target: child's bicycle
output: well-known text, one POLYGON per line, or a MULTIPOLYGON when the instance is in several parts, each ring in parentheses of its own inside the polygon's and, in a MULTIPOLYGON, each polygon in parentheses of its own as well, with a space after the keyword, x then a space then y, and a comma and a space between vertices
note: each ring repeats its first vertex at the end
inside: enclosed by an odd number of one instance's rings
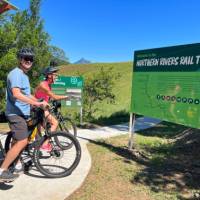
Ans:
MULTIPOLYGON (((79 143, 77 139, 71 134, 65 131, 50 132, 49 122, 45 122, 44 112, 42 108, 35 108, 34 112, 34 116, 27 122, 30 134, 29 137, 29 142, 25 149, 21 152, 19 156, 10 167, 9 170, 12 172, 18 159, 21 161, 27 171, 34 164, 38 171, 47 177, 53 178, 57 178, 64 177, 70 175, 75 168, 76 168, 80 161, 81 155, 81 148, 79 143), (41 147, 46 140, 48 140, 51 146, 51 151, 45 151, 41 150, 41 147), (40 134, 40 128, 39 128, 41 124, 44 124, 45 132, 40 134), (69 149, 69 145, 66 144, 71 144, 69 149)), ((4 158, 6 153, 10 149, 13 142, 12 136, 12 132, 9 132, 6 139, 5 144, 5 150, 0 140, 0 150, 3 154, 4 158)))

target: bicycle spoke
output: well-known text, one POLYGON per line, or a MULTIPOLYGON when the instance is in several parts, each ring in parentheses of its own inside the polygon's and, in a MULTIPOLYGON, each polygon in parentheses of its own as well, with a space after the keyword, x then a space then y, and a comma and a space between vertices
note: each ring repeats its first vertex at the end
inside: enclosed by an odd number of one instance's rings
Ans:
POLYGON ((78 164, 80 160, 80 156, 81 152, 80 150, 80 146, 76 138, 69 134, 68 133, 60 132, 59 134, 55 133, 51 135, 50 143, 52 147, 52 150, 48 152, 46 151, 37 150, 35 151, 36 163, 36 167, 45 175, 51 177, 62 177, 70 174, 78 164), (58 139, 64 143, 73 143, 73 144, 70 149, 66 150, 59 147, 59 146, 55 140, 56 137, 58 139))

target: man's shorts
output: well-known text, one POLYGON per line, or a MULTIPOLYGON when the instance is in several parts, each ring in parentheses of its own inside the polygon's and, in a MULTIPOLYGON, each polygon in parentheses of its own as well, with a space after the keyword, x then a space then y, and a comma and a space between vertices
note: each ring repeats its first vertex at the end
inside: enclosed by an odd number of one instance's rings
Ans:
POLYGON ((15 115, 11 116, 7 116, 8 122, 9 120, 9 124, 12 134, 13 132, 13 138, 16 140, 22 140, 26 138, 28 138, 29 135, 28 130, 27 124, 25 119, 23 117, 15 115))

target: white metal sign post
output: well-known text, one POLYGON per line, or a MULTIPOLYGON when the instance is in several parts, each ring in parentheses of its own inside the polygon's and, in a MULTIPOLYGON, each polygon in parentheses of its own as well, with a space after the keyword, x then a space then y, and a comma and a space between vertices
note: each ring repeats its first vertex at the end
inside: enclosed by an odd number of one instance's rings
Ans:
POLYGON ((134 113, 130 113, 129 129, 129 137, 128 148, 130 151, 133 147, 133 145, 135 141, 134 142, 135 138, 135 133, 136 135, 135 130, 135 114, 134 113))

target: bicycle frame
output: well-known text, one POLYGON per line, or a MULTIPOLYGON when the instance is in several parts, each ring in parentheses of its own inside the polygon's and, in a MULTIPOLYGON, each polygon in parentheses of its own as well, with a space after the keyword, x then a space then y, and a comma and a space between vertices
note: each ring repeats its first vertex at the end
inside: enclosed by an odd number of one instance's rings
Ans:
POLYGON ((58 110, 61 106, 61 102, 59 101, 53 100, 52 103, 53 105, 51 109, 51 113, 53 113, 56 117, 59 122, 60 123, 64 123, 64 118, 61 112, 58 110))
POLYGON ((64 118, 62 114, 61 115, 61 111, 60 113, 59 111, 55 113, 56 117, 60 123, 63 123, 64 122, 64 118))
POLYGON ((64 118, 60 111, 57 109, 61 107, 61 103, 59 101, 53 100, 55 101, 52 101, 53 106, 52 107, 50 111, 50 112, 54 114, 59 122, 59 124, 62 123, 64 123, 64 118))

